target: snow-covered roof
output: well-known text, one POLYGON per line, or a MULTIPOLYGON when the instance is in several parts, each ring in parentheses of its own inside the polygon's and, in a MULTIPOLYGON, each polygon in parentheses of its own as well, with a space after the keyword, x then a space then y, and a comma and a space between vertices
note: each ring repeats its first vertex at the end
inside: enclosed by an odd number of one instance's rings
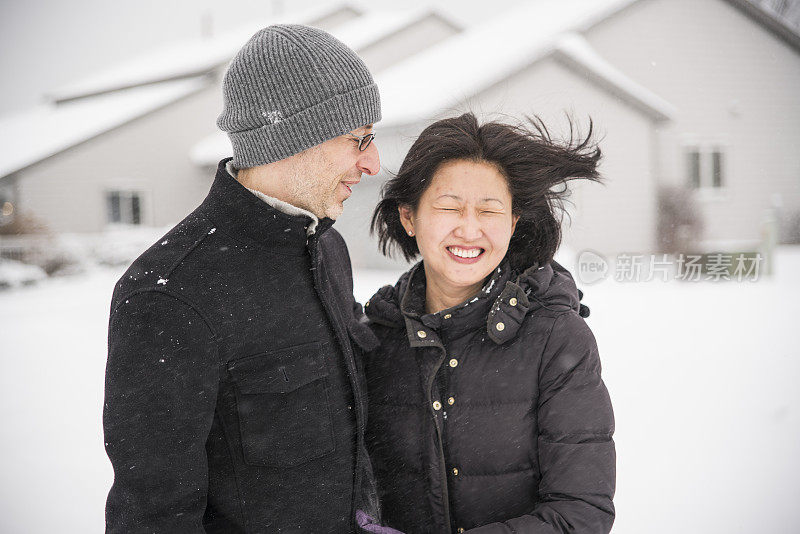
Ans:
POLYGON ((346 44, 355 51, 359 51, 393 34, 414 24, 427 17, 435 16, 449 23, 455 28, 460 29, 460 25, 453 21, 446 15, 436 10, 425 7, 418 8, 400 8, 375 10, 368 12, 357 18, 340 25, 330 30, 330 33, 346 44))
MULTIPOLYGON (((558 50, 584 62, 595 61, 594 72, 598 76, 611 75, 615 86, 621 89, 635 87, 633 82, 623 81, 623 74, 602 61, 585 43, 578 45, 574 39, 559 40, 565 34, 584 31, 638 0, 538 0, 507 11, 492 20, 454 36, 433 48, 386 69, 376 77, 382 93, 383 127, 430 120, 443 110, 449 109, 534 62, 558 50)), ((643 89, 636 86, 636 95, 643 96, 643 89)), ((642 101, 655 102, 654 98, 648 97, 642 101)))
POLYGON ((167 105, 207 87, 210 81, 206 76, 164 82, 112 92, 88 98, 57 104, 44 104, 25 111, 0 117, 0 177, 6 176, 91 138, 120 126, 134 119, 167 105))
POLYGON ((570 63, 579 68, 610 90, 624 97, 627 101, 651 115, 658 120, 666 120, 674 117, 677 112, 676 107, 626 75, 598 54, 584 37, 576 33, 568 33, 561 36, 556 43, 556 51, 563 55, 570 63))
POLYGON ((192 76, 208 72, 230 61, 237 52, 252 35, 265 26, 279 22, 307 23, 345 9, 354 10, 348 4, 340 3, 334 5, 318 6, 300 11, 290 12, 286 15, 248 23, 234 30, 212 38, 172 43, 147 52, 142 55, 120 63, 112 68, 55 89, 46 95, 50 99, 57 101, 64 101, 98 94, 123 88, 192 76))

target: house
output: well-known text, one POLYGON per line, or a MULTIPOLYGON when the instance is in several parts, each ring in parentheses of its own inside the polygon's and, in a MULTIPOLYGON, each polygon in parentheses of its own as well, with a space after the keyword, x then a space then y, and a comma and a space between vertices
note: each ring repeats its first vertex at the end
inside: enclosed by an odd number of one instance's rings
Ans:
POLYGON ((327 29, 359 52, 376 71, 459 32, 460 26, 430 9, 398 9, 365 13, 345 3, 316 8, 289 15, 287 20, 269 20, 252 23, 239 30, 202 41, 183 42, 153 50, 104 72, 50 91, 48 104, 0 118, 0 205, 7 219, 15 214, 30 214, 54 232, 95 233, 117 225, 165 226, 176 223, 200 203, 208 192, 217 162, 232 153, 227 137, 217 130, 215 121, 222 109, 222 79, 228 62, 256 30, 275 22, 299 22, 327 29))
MULTIPOLYGON (((543 0, 523 5, 453 37, 438 46, 379 73, 378 82, 383 92, 384 118, 377 131, 385 171, 396 171, 413 139, 429 121, 470 109, 487 118, 518 117, 536 112, 556 131, 566 135, 564 112, 570 113, 584 131, 591 116, 604 154, 601 170, 607 183, 575 184, 563 243, 573 251, 592 249, 609 257, 622 253, 649 253, 657 250, 658 190, 663 185, 683 185, 691 189, 706 226, 699 247, 751 250, 762 239, 763 221, 779 203, 785 213, 800 212, 800 155, 792 148, 800 145, 800 38, 747 2, 736 0, 543 0)), ((358 188, 337 227, 354 243, 370 243, 365 222, 379 195, 380 182, 367 179, 358 188)), ((351 246, 354 262, 380 266, 385 261, 351 246)))
MULTIPOLYGON (((590 249, 610 257, 620 253, 650 253, 658 249, 659 188, 671 185, 689 188, 705 223, 701 246, 751 250, 762 238, 765 218, 800 212, 800 101, 800 36, 746 0, 536 0, 464 29, 433 9, 362 12, 345 4, 298 15, 293 20, 325 27, 359 52, 375 73, 381 91, 384 118, 376 129, 384 171, 377 177, 364 177, 335 227, 346 237, 355 266, 378 267, 398 264, 380 257, 367 225, 383 183, 398 167, 413 139, 432 120, 471 109, 485 118, 518 118, 530 113, 540 115, 556 135, 566 135, 566 111, 585 134, 590 116, 603 153, 604 184, 575 182, 564 230, 564 245, 572 251, 590 249)), ((97 232, 115 223, 165 226, 178 221, 202 200, 208 189, 216 162, 232 153, 227 139, 213 124, 221 108, 220 80, 226 63, 253 29, 156 53, 53 92, 51 106, 0 120, 0 206, 32 213, 58 231, 97 232)))
MULTIPOLYGON (((578 202, 584 187, 579 185, 573 195, 576 206, 572 213, 573 222, 564 239, 571 248, 590 246, 605 253, 617 248, 649 249, 655 232, 655 184, 649 158, 649 133, 656 125, 669 119, 674 112, 673 106, 633 80, 594 53, 579 32, 599 20, 603 20, 630 2, 567 0, 527 3, 448 40, 437 47, 379 73, 377 82, 383 89, 384 118, 378 126, 378 140, 385 170, 395 172, 412 141, 424 126, 437 118, 471 110, 486 118, 513 118, 535 113, 543 117, 548 124, 563 126, 563 111, 570 111, 584 127, 590 115, 604 135, 602 148, 607 155, 603 172, 615 174, 608 186, 595 186, 604 194, 595 202, 578 202), (615 172, 616 154, 626 159, 624 172, 615 172), (591 228, 591 222, 598 220, 599 228, 591 228)), ((355 211, 351 205, 336 226, 347 235, 361 233, 353 242, 365 242, 366 227, 359 222, 367 217, 379 194, 379 183, 365 179, 359 187, 355 211)), ((350 250, 355 262, 369 262, 370 255, 350 250)), ((380 258, 373 266, 384 264, 380 258)))

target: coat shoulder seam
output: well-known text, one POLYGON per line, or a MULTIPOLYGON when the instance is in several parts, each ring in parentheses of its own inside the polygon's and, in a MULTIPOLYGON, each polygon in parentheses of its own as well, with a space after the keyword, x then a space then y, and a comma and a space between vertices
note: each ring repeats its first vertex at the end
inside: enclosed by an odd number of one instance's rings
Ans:
POLYGON ((201 309, 185 296, 173 292, 166 289, 158 288, 140 288, 129 292, 121 296, 111 312, 111 320, 113 321, 120 307, 130 298, 141 294, 150 293, 160 294, 178 301, 187 306, 201 318, 215 340, 218 336, 209 319, 205 313, 201 309))

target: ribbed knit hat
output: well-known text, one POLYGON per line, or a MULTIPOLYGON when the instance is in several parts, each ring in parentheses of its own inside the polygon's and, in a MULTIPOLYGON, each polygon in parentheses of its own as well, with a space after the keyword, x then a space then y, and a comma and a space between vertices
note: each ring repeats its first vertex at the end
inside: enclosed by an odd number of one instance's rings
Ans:
POLYGON ((257 31, 237 54, 228 66, 223 83, 224 108, 217 120, 218 127, 227 133, 233 146, 234 155, 233 166, 239 169, 261 165, 280 160, 360 127, 378 122, 381 117, 379 92, 371 74, 363 62, 351 49, 323 30, 301 25, 273 25, 257 31))

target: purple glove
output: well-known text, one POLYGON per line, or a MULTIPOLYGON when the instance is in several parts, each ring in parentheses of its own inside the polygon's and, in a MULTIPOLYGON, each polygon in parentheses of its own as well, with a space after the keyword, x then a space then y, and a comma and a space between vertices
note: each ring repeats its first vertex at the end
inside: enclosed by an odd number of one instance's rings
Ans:
POLYGON ((390 527, 382 526, 376 523, 374 518, 373 518, 361 510, 356 510, 356 518, 358 526, 366 532, 377 534, 403 534, 403 533, 390 527))

